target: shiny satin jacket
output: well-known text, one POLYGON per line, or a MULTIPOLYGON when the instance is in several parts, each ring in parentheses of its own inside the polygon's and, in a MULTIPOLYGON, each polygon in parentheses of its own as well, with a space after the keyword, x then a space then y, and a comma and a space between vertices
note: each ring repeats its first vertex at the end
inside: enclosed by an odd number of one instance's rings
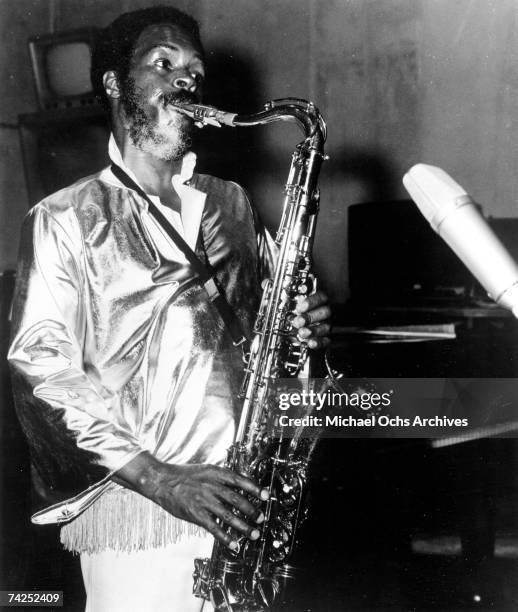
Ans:
MULTIPOLYGON (((12 341, 9 357, 12 366, 17 410, 30 447, 38 489, 45 505, 53 504, 103 480, 145 449, 168 463, 221 463, 232 440, 240 405, 237 395, 242 376, 241 351, 233 346, 220 318, 184 257, 171 245, 147 210, 147 201, 121 184, 108 168, 43 200, 28 213, 23 226, 12 322, 12 341)), ((203 207, 195 251, 202 261, 207 257, 246 331, 250 332, 260 296, 260 282, 271 266, 273 249, 271 238, 258 228, 245 193, 237 184, 196 173, 180 194, 183 208, 193 195, 203 207)))

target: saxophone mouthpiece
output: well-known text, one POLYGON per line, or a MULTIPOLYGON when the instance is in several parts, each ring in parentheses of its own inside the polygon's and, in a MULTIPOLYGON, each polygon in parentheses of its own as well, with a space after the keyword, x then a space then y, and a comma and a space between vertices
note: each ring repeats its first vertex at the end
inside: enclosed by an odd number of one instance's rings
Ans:
POLYGON ((176 110, 184 114, 192 119, 198 127, 203 127, 206 125, 211 125, 215 127, 221 127, 221 125, 225 125, 233 127, 235 126, 234 121, 236 114, 223 111, 211 106, 195 104, 182 104, 174 103, 170 105, 176 110))

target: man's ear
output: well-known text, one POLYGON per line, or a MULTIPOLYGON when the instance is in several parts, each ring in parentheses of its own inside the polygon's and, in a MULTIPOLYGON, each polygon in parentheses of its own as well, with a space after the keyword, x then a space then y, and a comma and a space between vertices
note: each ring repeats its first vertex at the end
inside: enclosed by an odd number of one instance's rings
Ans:
POLYGON ((115 99, 120 98, 120 93, 118 81, 116 73, 113 71, 107 71, 103 76, 103 84, 108 97, 115 99))

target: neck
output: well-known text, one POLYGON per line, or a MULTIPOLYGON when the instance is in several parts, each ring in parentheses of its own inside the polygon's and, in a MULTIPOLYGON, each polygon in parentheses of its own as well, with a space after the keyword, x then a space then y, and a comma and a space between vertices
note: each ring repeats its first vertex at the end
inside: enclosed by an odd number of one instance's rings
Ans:
POLYGON ((178 174, 181 170, 182 160, 174 161, 166 161, 158 158, 149 153, 136 148, 130 138, 127 131, 120 126, 115 126, 114 133, 114 137, 125 165, 134 173, 143 189, 149 194, 158 196, 163 200, 167 201, 172 196, 171 179, 174 174, 178 174))

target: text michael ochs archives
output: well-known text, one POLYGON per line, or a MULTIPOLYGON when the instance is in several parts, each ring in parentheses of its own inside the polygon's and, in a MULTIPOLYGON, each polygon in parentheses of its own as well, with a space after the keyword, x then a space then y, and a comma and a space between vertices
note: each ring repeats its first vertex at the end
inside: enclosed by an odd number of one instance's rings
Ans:
POLYGON ((333 436, 348 435, 375 436, 394 435, 415 436, 441 435, 448 430, 456 429, 465 430, 470 425, 468 416, 453 414, 448 408, 452 402, 445 402, 443 394, 439 393, 436 398, 425 392, 422 397, 412 392, 412 399, 408 398, 408 393, 402 392, 400 399, 396 384, 389 388, 378 388, 377 384, 349 385, 353 389, 349 392, 340 392, 314 384, 311 389, 303 388, 291 380, 291 385, 277 388, 275 408, 271 424, 274 432, 278 433, 282 430, 284 435, 297 434, 312 436, 316 434, 333 436))

